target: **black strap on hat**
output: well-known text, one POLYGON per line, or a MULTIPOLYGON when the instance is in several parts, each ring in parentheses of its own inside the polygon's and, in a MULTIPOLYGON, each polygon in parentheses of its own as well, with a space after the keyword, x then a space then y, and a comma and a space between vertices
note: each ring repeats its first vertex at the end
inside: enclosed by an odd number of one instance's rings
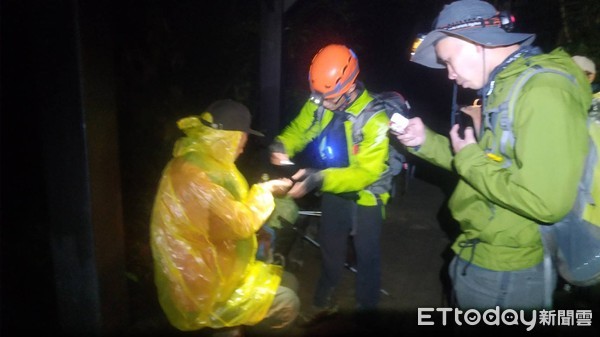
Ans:
POLYGON ((223 124, 217 123, 212 123, 208 121, 203 118, 199 118, 203 125, 210 127, 214 129, 223 130, 223 124))
POLYGON ((515 18, 507 11, 499 11, 493 17, 487 18, 473 18, 451 23, 440 27, 436 27, 438 19, 434 20, 433 26, 433 30, 438 29, 442 29, 450 32, 458 30, 476 28, 495 27, 499 27, 507 32, 511 32, 514 28, 515 18))

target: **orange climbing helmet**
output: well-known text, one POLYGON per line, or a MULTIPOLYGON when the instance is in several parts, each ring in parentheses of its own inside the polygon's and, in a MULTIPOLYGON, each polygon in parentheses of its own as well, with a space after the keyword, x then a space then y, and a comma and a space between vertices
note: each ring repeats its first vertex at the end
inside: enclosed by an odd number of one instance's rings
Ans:
POLYGON ((359 72, 358 60, 354 52, 350 49, 343 45, 335 44, 330 44, 321 49, 313 58, 309 71, 309 80, 310 88, 313 93, 318 93, 325 99, 335 97, 346 93, 355 81, 359 72))

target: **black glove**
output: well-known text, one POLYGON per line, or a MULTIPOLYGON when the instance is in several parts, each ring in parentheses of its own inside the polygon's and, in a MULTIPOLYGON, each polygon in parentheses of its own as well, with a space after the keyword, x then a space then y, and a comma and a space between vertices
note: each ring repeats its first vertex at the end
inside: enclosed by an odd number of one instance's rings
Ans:
POLYGON ((309 168, 307 169, 303 169, 302 175, 293 177, 293 180, 295 183, 291 189, 288 194, 289 195, 295 198, 298 198, 303 196, 307 193, 315 189, 319 189, 322 185, 323 181, 323 176, 320 170, 309 168))
POLYGON ((285 148, 284 145, 280 141, 276 140, 269 146, 269 149, 270 153, 282 153, 286 154, 285 148))

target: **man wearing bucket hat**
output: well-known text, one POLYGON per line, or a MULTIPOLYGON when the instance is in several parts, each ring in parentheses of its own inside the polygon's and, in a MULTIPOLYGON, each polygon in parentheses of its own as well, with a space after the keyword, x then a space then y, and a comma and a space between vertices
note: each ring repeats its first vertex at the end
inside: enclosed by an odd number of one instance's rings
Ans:
POLYGON ((271 180, 249 186, 234 162, 243 151, 249 134, 263 135, 250 128, 251 114, 243 104, 229 99, 214 101, 200 116, 191 116, 180 119, 176 124, 185 135, 176 142, 172 158, 163 171, 156 196, 151 219, 151 245, 154 262, 155 281, 160 305, 172 325, 182 331, 198 330, 206 327, 217 329, 217 336, 241 336, 241 326, 260 324, 265 327, 280 328, 289 326, 298 315, 300 302, 295 292, 297 283, 291 274, 282 273, 282 268, 256 260, 257 246, 256 233, 270 216, 275 206, 273 194, 286 192, 293 183, 287 179, 271 180))
POLYGON ((586 114, 591 100, 589 84, 568 54, 560 49, 545 54, 531 45, 536 35, 510 32, 511 16, 500 13, 488 2, 476 0, 460 0, 445 6, 437 18, 434 30, 427 35, 415 51, 411 61, 433 68, 447 69, 449 79, 466 88, 477 90, 481 94, 483 130, 477 142, 472 128, 467 128, 461 137, 458 124, 452 127, 448 137, 433 132, 417 117, 411 119, 407 128, 397 137, 414 154, 445 169, 456 171, 460 178, 448 204, 454 218, 460 223, 461 232, 451 247, 456 254, 448 269, 453 288, 452 297, 460 308, 515 308, 527 309, 551 307, 557 276, 544 250, 538 225, 558 221, 567 214, 574 202, 587 148, 586 114), (556 69, 573 75, 575 85, 567 77, 554 73, 539 73, 530 78, 521 89, 513 111, 512 130, 516 143, 508 145, 503 153, 494 152, 502 134, 500 123, 492 112, 501 108, 520 73, 533 66, 556 69))

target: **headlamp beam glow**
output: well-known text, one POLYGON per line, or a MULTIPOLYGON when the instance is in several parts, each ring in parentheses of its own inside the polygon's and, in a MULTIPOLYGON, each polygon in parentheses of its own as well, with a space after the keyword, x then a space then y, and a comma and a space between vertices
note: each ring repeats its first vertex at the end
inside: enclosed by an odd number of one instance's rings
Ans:
POLYGON ((424 34, 418 34, 414 41, 413 42, 411 49, 411 55, 412 57, 415 53, 420 44, 422 43, 425 38, 426 35, 424 34))
POLYGON ((322 104, 323 100, 323 95, 317 92, 313 92, 310 97, 309 100, 318 105, 322 104))

